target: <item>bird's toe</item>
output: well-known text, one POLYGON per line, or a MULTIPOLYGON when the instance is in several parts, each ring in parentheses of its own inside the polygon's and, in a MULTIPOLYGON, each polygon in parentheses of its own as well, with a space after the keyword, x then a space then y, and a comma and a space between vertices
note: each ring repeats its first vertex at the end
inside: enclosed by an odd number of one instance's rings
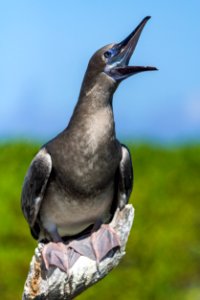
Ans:
POLYGON ((45 266, 47 270, 51 267, 56 267, 63 271, 67 273, 69 269, 68 257, 67 250, 67 246, 62 243, 63 242, 55 243, 51 242, 47 244, 46 244, 43 249, 42 252, 42 256, 45 266))

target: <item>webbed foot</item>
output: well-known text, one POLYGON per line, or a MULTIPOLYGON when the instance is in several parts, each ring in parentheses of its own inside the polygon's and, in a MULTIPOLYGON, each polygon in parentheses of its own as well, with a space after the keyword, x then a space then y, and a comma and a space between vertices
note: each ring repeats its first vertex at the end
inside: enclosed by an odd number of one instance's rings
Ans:
POLYGON ((57 267, 68 274, 70 269, 78 259, 80 256, 84 256, 96 261, 98 266, 100 261, 113 249, 120 247, 120 242, 118 236, 112 227, 107 224, 102 224, 97 231, 92 231, 89 235, 80 237, 76 239, 69 241, 66 245, 62 242, 55 243, 51 242, 45 245, 42 251, 42 257, 44 261, 45 266, 47 270, 51 267, 57 267))

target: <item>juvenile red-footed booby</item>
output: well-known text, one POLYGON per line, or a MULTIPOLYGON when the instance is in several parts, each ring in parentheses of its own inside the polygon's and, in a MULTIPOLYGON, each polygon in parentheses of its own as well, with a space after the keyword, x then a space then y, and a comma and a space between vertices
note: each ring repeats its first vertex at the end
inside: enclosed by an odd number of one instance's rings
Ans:
POLYGON ((44 248, 42 253, 46 268, 50 266, 55 266, 67 272, 70 267, 81 254, 99 261, 112 249, 119 245, 118 236, 107 226, 112 214, 112 210, 118 207, 122 209, 128 201, 133 185, 133 175, 131 159, 129 150, 116 139, 112 105, 113 95, 121 81, 139 72, 157 70, 153 67, 129 66, 129 61, 134 51, 143 28, 150 17, 145 17, 131 34, 120 43, 107 45, 96 52, 90 60, 82 85, 79 98, 68 126, 57 136, 43 146, 33 160, 25 178, 22 193, 22 210, 29 225, 34 238, 40 240, 44 239, 51 241, 44 248), (72 240, 67 246, 63 243, 63 238, 79 234, 94 224, 91 234, 85 239, 72 240), (96 232, 97 224, 103 224, 100 229, 96 232))

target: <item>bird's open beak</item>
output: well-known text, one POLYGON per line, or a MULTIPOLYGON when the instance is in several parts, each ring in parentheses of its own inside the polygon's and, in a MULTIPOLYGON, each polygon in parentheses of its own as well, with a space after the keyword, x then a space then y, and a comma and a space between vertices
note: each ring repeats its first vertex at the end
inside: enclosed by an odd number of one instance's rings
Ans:
POLYGON ((150 71, 157 70, 157 68, 149 66, 128 66, 128 64, 133 53, 135 49, 140 36, 143 29, 147 22, 150 18, 149 16, 146 16, 140 23, 132 33, 121 42, 117 44, 116 44, 110 49, 112 53, 112 54, 109 60, 106 68, 107 72, 111 76, 116 80, 121 80, 126 78, 137 73, 145 71, 150 71))

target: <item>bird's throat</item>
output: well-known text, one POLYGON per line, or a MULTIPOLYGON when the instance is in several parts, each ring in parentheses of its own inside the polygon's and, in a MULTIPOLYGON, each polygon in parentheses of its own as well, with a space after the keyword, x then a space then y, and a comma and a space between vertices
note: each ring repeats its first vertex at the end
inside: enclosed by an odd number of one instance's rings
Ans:
POLYGON ((90 78, 84 78, 78 101, 71 119, 69 125, 69 129, 76 129, 76 133, 79 132, 80 134, 80 143, 82 139, 83 140, 87 141, 87 147, 92 147, 90 148, 95 149, 99 146, 103 145, 104 143, 108 144, 109 140, 115 139, 115 131, 113 111, 112 106, 112 102, 113 94, 115 90, 115 84, 112 79, 102 72, 99 76, 98 81, 90 78))

